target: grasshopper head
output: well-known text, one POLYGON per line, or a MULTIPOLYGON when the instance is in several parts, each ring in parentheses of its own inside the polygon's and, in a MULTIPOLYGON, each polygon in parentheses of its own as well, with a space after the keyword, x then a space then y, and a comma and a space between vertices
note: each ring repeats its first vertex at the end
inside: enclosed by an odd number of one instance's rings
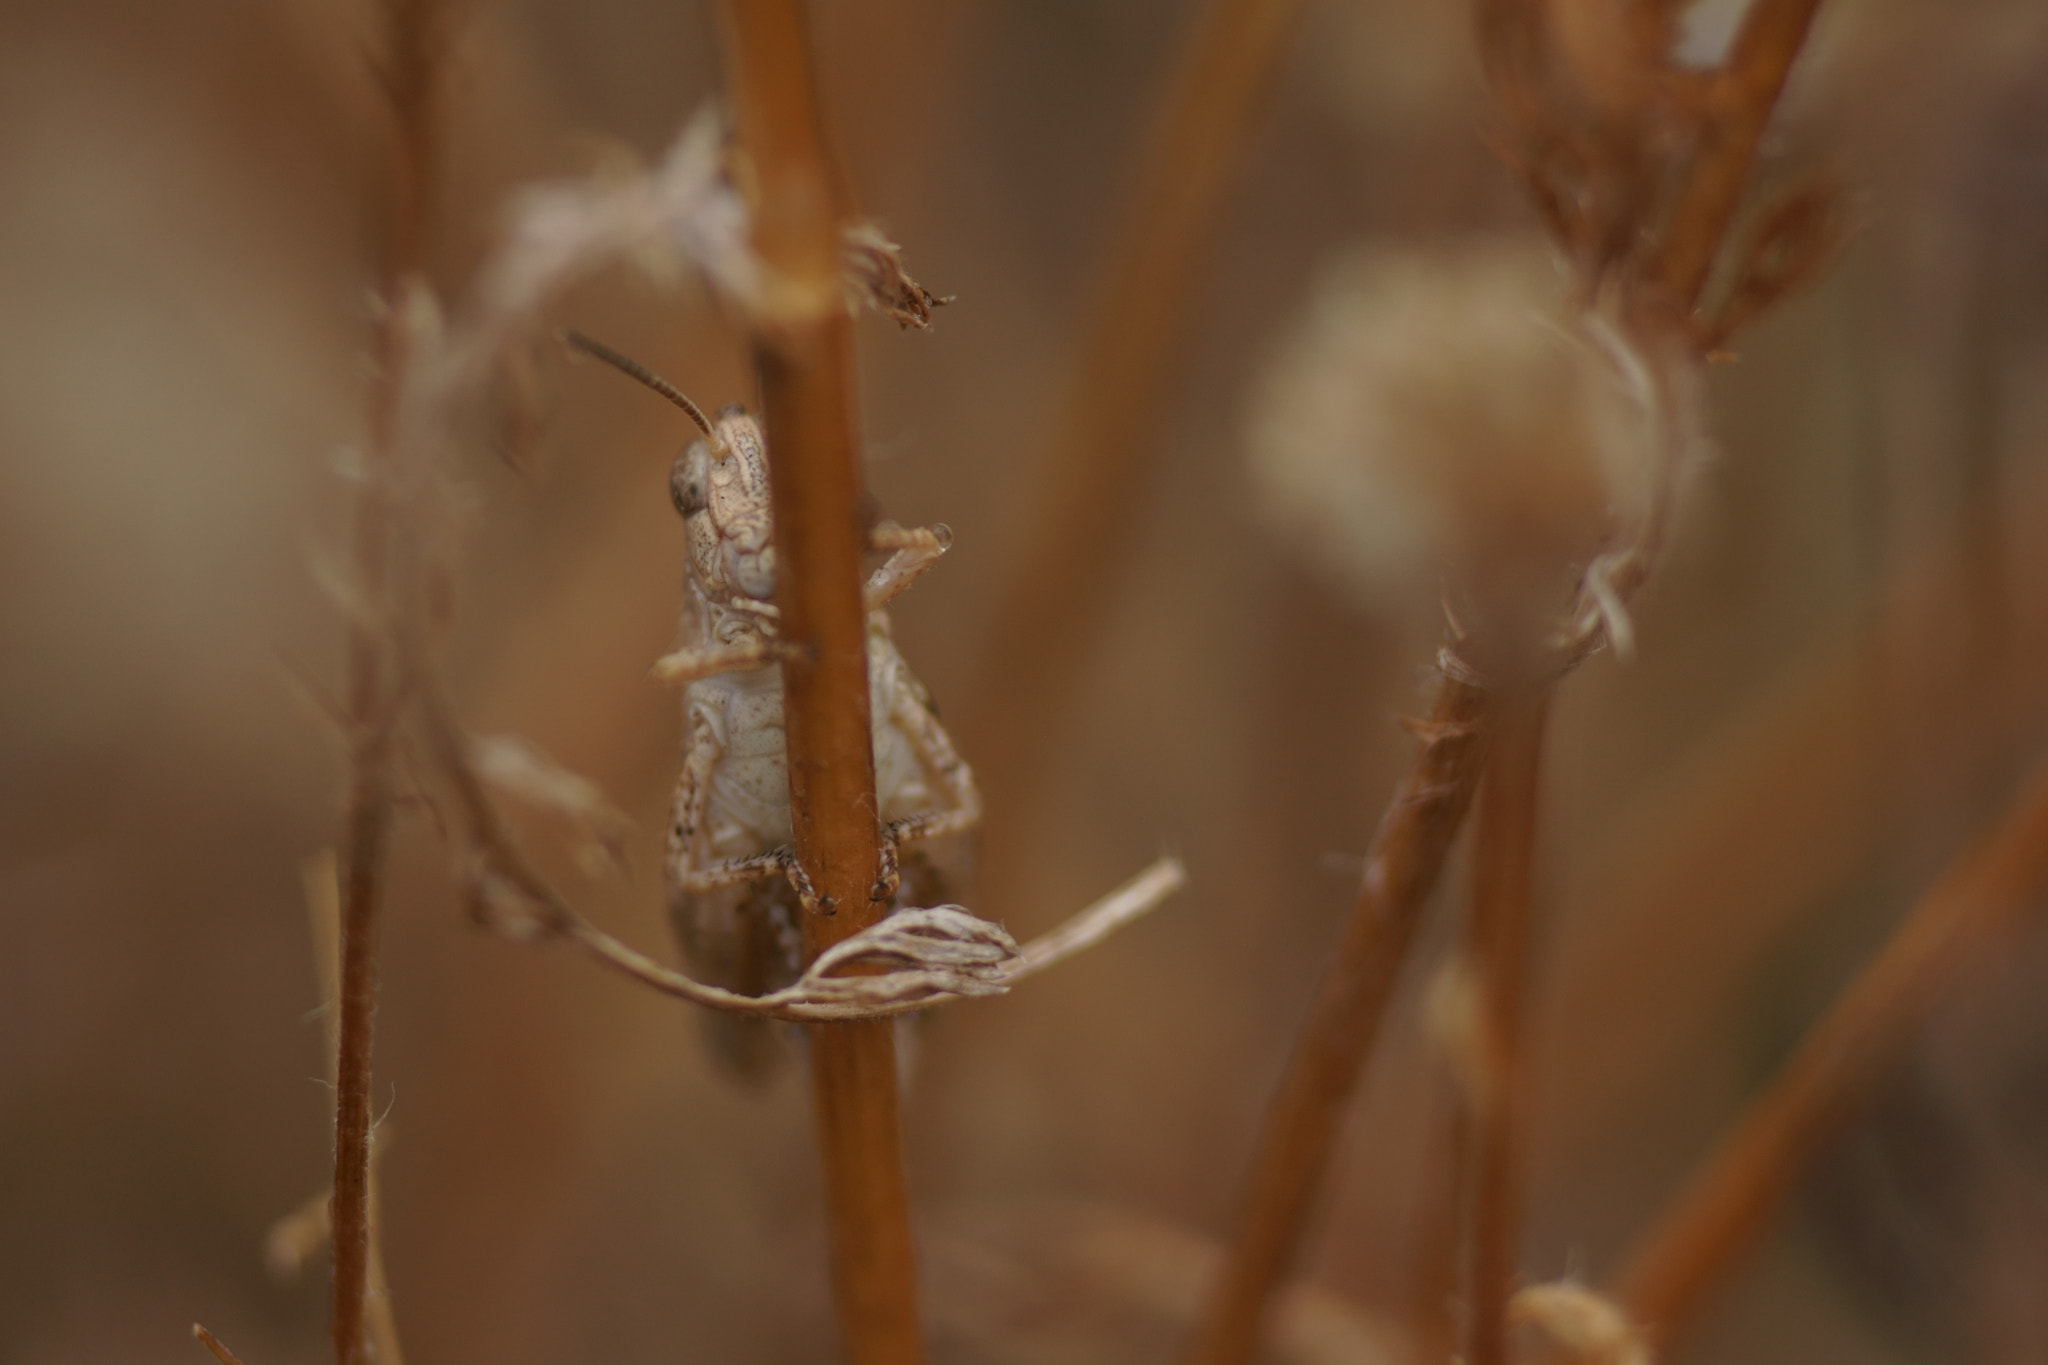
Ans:
POLYGON ((735 405, 721 411, 708 439, 694 440, 678 458, 671 473, 671 498, 687 525, 692 579, 707 598, 715 601, 740 596, 760 601, 772 600, 776 585, 766 446, 757 421, 735 405))
POLYGON ((758 423, 739 405, 722 408, 715 424, 679 389, 623 354, 578 333, 564 332, 561 337, 571 349, 606 362, 679 406, 702 433, 674 462, 670 480, 672 501, 685 520, 690 552, 690 579, 706 601, 716 604, 743 598, 760 603, 771 603, 776 585, 766 445, 758 423))

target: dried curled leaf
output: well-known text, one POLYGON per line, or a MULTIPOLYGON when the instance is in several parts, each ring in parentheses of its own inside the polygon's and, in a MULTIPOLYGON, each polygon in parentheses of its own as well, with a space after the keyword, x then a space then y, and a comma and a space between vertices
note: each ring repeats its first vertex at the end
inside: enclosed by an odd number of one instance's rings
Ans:
POLYGON ((550 892, 507 851, 486 838, 463 869, 473 918, 481 925, 525 942, 569 938, 599 961, 659 991, 709 1008, 800 1023, 887 1017, 962 998, 1000 994, 1017 981, 1065 960, 1154 908, 1185 882, 1185 871, 1176 859, 1164 858, 1054 930, 1020 948, 1003 929, 956 906, 903 911, 827 950, 793 986, 764 996, 748 996, 704 983, 664 966, 589 923, 550 892), (879 975, 841 975, 847 968, 881 969, 879 975))
POLYGON ((1704 381, 1700 356, 1691 338, 1657 311, 1632 314, 1615 299, 1608 311, 1588 310, 1585 334, 1606 359, 1613 382, 1637 414, 1639 442, 1644 453, 1645 495, 1635 516, 1619 520, 1613 540, 1585 566, 1573 606, 1552 644, 1560 669, 1568 669, 1605 643, 1624 659, 1633 655, 1634 630, 1627 604, 1643 586, 1659 556, 1683 487, 1706 453, 1704 381))
POLYGON ((1576 1365, 1652 1365, 1653 1357, 1644 1335, 1628 1320, 1616 1302, 1585 1286, 1566 1281, 1529 1286, 1516 1293, 1509 1304, 1509 1321, 1538 1328, 1556 1348, 1552 1355, 1576 1365))
POLYGON ((631 819, 611 803, 593 782, 557 764, 528 741, 516 736, 491 736, 471 741, 471 762, 477 774, 492 787, 505 794, 556 813, 568 820, 581 838, 577 854, 584 871, 592 876, 606 869, 625 870, 625 844, 634 827, 631 819))
POLYGON ((977 917, 958 905, 901 911, 823 952, 796 984, 763 1000, 785 1000, 790 1004, 889 1006, 918 1003, 941 995, 989 996, 1008 990, 1008 969, 1021 964, 1021 953, 1014 939, 999 926, 977 917))
POLYGON ((933 309, 953 301, 953 296, 938 297, 906 273, 900 257, 901 246, 889 240, 873 222, 861 222, 847 226, 842 233, 843 270, 849 308, 870 307, 896 320, 902 328, 930 329, 933 309))

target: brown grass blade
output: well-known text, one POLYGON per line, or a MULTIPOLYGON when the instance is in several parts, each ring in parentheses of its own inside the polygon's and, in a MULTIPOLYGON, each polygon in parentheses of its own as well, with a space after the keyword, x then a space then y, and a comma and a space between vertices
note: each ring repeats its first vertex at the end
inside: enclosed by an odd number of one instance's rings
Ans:
POLYGON ((1252 1165, 1223 1272, 1204 1317, 1191 1358, 1201 1365, 1227 1365, 1251 1360, 1272 1295, 1298 1248, 1309 1207, 1322 1183, 1343 1114, 1378 1030, 1427 898, 1472 798, 1490 729, 1492 703, 1484 689, 1455 677, 1445 678, 1430 718, 1415 727, 1422 743, 1402 777, 1371 847, 1358 897, 1270 1109, 1252 1165))
POLYGON ((1766 1227, 1806 1162, 1901 1050, 1915 1027, 1970 966, 2037 908, 2048 881, 2048 770, 2041 771, 1994 830, 1953 862, 1879 954, 1855 979, 1770 1085, 1700 1166, 1676 1201, 1628 1258, 1617 1293, 1631 1316, 1667 1345, 1688 1325, 1715 1284, 1766 1227))

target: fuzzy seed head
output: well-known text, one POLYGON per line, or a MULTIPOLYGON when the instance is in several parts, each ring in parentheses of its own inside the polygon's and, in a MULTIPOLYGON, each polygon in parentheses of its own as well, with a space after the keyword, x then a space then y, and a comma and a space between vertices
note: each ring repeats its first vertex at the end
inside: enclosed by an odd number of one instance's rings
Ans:
POLYGON ((1644 514, 1660 449, 1653 416, 1615 358, 1614 329, 1601 330, 1572 297, 1553 255, 1534 239, 1503 239, 1424 249, 1377 246, 1350 252, 1323 271, 1308 309, 1263 376, 1249 424, 1250 465, 1257 509, 1267 523, 1353 595, 1374 607, 1402 595, 1433 601, 1440 579, 1492 634, 1538 637, 1566 611, 1586 566, 1644 514))
POLYGON ((1514 1295, 1509 1308, 1510 1321, 1536 1327, 1554 1348, 1551 1357, 1580 1365, 1653 1365, 1653 1356, 1643 1335, 1628 1319, 1614 1301, 1581 1284, 1564 1281, 1525 1287, 1514 1295))

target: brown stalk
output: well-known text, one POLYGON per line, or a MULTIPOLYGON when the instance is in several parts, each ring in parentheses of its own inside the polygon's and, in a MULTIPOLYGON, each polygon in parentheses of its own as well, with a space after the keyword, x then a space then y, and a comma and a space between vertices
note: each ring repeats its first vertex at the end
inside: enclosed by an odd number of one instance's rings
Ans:
POLYGON ((1424 1173, 1423 1196, 1416 1221, 1420 1229, 1415 1248, 1409 1314, 1411 1339, 1415 1342, 1414 1359, 1421 1361, 1450 1361, 1463 1341, 1464 1269, 1461 1243, 1470 1172, 1461 1154, 1470 1146, 1470 1112, 1457 1081, 1438 1057, 1438 1073, 1430 1089, 1431 1159, 1424 1173))
POLYGON ((1471 1102, 1469 1289, 1470 1317, 1464 1359, 1472 1365, 1503 1365, 1507 1358, 1507 1306, 1513 1293, 1521 1225, 1523 1111, 1526 1106, 1524 1004, 1531 912, 1531 887, 1542 738, 1550 688, 1501 699, 1481 789, 1477 851, 1467 950, 1478 988, 1479 1072, 1471 1102))
MULTIPOLYGON (((2013 606, 2001 664, 1987 672, 1963 650, 1927 650, 1926 643, 1968 594, 1974 544, 1966 514, 1952 521, 1942 540, 1901 564, 1856 617, 1814 644, 1736 717, 1700 740, 1693 758, 1608 833, 1606 851, 1564 890, 1581 924, 1609 926, 1590 943, 1561 951, 1557 991, 1547 1000, 1548 1049, 1577 1063, 1549 1089, 1553 1160, 1578 1159, 1651 1095, 1684 1037, 1698 1035, 1714 1007, 1799 910, 1840 892, 1901 814, 1931 768, 1963 766, 2024 746, 2037 731, 2048 665, 2048 544, 2017 547, 2012 562, 2013 606), (1634 1021, 1624 1037, 1610 1027, 1616 1017, 1634 1021)), ((2048 519, 2048 498, 2035 494, 2005 509, 2016 526, 2048 519)))
POLYGON ((222 1365, 242 1365, 240 1359, 223 1343, 207 1329, 196 1322, 192 1327, 192 1336, 222 1365))
MULTIPOLYGON (((803 647, 805 657, 782 664, 794 850, 822 899, 802 917, 806 958, 878 921, 888 906, 872 897, 880 855, 861 590, 861 470, 855 435, 851 328, 840 285, 840 234, 852 207, 825 140, 803 6, 799 0, 729 0, 724 27, 740 135, 756 179, 754 247, 779 280, 774 312, 757 320, 755 352, 771 449, 779 611, 783 637, 803 647)), ((861 1365, 895 1365, 921 1360, 915 1269, 902 1162, 892 1025, 886 1021, 811 1025, 813 1089, 829 1209, 834 1287, 846 1359, 861 1365)))
POLYGON ((1697 306, 1740 203, 1758 147, 1821 0, 1754 0, 1731 46, 1726 62, 1709 86, 1710 109, 1691 165, 1674 203, 1648 274, 1689 311, 1697 306))
POLYGON ((377 379, 372 399, 368 473, 357 490, 352 515, 352 567, 356 589, 370 610, 350 621, 346 645, 350 775, 344 826, 332 1230, 333 1339, 336 1365, 356 1365, 364 1353, 364 1317, 371 1258, 371 1063, 376 981, 375 954, 392 818, 391 736, 398 670, 389 625, 399 614, 393 607, 391 507, 395 435, 409 340, 398 299, 406 283, 422 266, 432 182, 434 115, 441 18, 436 0, 388 0, 383 9, 388 47, 380 74, 394 119, 384 247, 378 285, 384 306, 376 342, 377 379))
POLYGON ((1489 695, 1477 684, 1447 675, 1430 718, 1413 727, 1423 744, 1410 761, 1373 841, 1358 897, 1268 1114, 1223 1272, 1205 1313, 1192 1358, 1201 1365, 1232 1365, 1252 1359, 1272 1295, 1294 1257, 1313 1198, 1325 1173, 1342 1116, 1397 980, 1427 898, 1472 798, 1491 727, 1489 695))
MULTIPOLYGON (((1200 1365, 1244 1365, 1256 1350, 1262 1316, 1297 1247, 1361 1066, 1368 1054, 1427 897, 1471 799, 1482 753, 1498 718, 1499 704, 1479 684, 1447 677, 1430 720, 1420 728, 1426 743, 1398 785, 1375 839, 1368 876, 1271 1105, 1246 1185, 1237 1230, 1192 1358, 1200 1365), (1384 863, 1402 867, 1400 880, 1376 887, 1373 872, 1384 863), (1433 752, 1448 735, 1457 737, 1456 757, 1433 752)), ((1762 135, 1818 6, 1818 0, 1756 0, 1713 87, 1714 100, 1641 282, 1655 284, 1687 314, 1696 308, 1733 217, 1762 135)), ((1482 23, 1494 26, 1488 42, 1507 42, 1519 60, 1529 60, 1532 10, 1512 5, 1480 5, 1482 23)), ((1499 90, 1510 116, 1528 116, 1528 91, 1517 82, 1499 90)))
POLYGON ((1900 1054, 1916 1026, 1970 967, 2021 921, 2037 911, 2048 877, 2048 769, 2042 770, 1997 828, 1954 860, 1874 960, 1854 980, 1769 1086, 1698 1168, 1677 1200, 1632 1253, 1619 1280, 1618 1296, 1632 1317, 1666 1344, 1690 1321, 1714 1285, 1760 1234, 1810 1157, 1900 1054))
MULTIPOLYGON (((1470 1257, 1470 1324, 1464 1358, 1473 1365, 1504 1365, 1509 1358, 1508 1311, 1513 1292, 1521 1219, 1524 1010, 1531 860, 1546 690, 1541 701, 1501 700, 1486 783, 1470 937, 1473 962, 1480 984, 1486 1093, 1475 1110, 1470 1257)), ((1657 250, 1646 267, 1647 281, 1690 310, 1697 307, 1741 201, 1760 142, 1818 7, 1818 0, 1755 0, 1710 91, 1696 147, 1674 197, 1657 250)), ((1739 1228, 1743 1216, 1740 1198, 1704 1214, 1707 1222, 1739 1228)))
POLYGON ((1128 530, 1160 452, 1159 419, 1215 227, 1304 8, 1303 0, 1212 0, 1188 42, 1135 167, 1138 183, 1104 268, 1087 331, 1081 341, 1032 524, 1036 530, 1000 596, 977 695, 1004 706, 1002 724, 977 726, 985 741, 980 762, 991 787, 1024 805, 1036 784, 1046 736, 1096 633, 1107 592, 1131 540, 1128 530))
MULTIPOLYGON (((339 1051, 339 1020, 340 901, 334 852, 327 848, 302 869, 309 924, 330 1053, 330 1083, 339 1051)), ((367 1179, 366 1332, 378 1365, 404 1365, 389 1291, 379 1232, 381 1199, 379 1171, 390 1141, 389 1124, 374 1125, 367 1179)), ((280 1222, 267 1240, 266 1255, 295 1275, 302 1262, 331 1237, 332 1199, 331 1191, 280 1222)))

